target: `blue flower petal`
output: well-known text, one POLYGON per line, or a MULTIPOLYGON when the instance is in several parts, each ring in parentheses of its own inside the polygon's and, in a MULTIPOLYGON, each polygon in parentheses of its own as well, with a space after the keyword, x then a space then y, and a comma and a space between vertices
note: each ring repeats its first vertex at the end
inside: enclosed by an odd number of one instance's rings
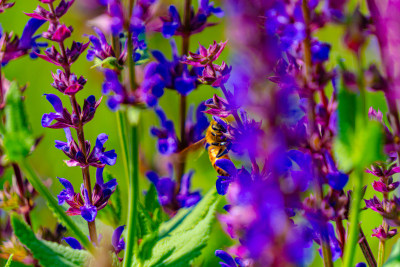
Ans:
POLYGON ((82 250, 83 248, 79 241, 76 239, 72 237, 66 237, 62 239, 68 244, 68 246, 69 244, 71 248, 75 249, 82 250))
POLYGON ((63 112, 63 107, 62 102, 58 96, 53 94, 45 94, 47 100, 51 103, 54 108, 56 112, 61 113, 63 112))
POLYGON ((235 166, 231 160, 225 159, 217 159, 215 163, 217 167, 218 167, 225 171, 231 176, 236 176, 237 172, 237 170, 235 166))

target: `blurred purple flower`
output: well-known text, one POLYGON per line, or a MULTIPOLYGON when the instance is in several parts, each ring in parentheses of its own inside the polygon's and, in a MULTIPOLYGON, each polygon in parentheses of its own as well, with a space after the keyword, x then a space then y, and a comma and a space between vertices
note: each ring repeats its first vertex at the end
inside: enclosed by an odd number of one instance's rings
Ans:
POLYGON ((66 237, 62 239, 70 246, 70 247, 74 249, 81 250, 83 249, 83 247, 77 239, 72 237, 66 237))
POLYGON ((177 137, 175 131, 174 124, 172 120, 168 120, 164 112, 161 108, 156 108, 155 111, 158 116, 160 120, 161 128, 152 127, 150 133, 159 140, 157 142, 158 151, 162 154, 168 155, 173 153, 177 151, 178 146, 178 142, 177 137))
POLYGON ((159 178, 158 174, 152 171, 146 173, 147 178, 154 184, 157 190, 159 199, 160 205, 167 209, 171 211, 176 211, 181 208, 190 207, 196 204, 202 198, 199 191, 190 192, 191 183, 191 179, 194 172, 192 171, 183 175, 181 180, 180 191, 176 194, 176 181, 173 180, 173 175, 171 165, 170 168, 170 173, 168 177, 163 177, 159 178))
POLYGON ((114 248, 114 252, 118 255, 120 251, 124 250, 125 248, 125 243, 123 237, 121 237, 125 227, 125 225, 121 226, 120 226, 115 229, 112 236, 112 245, 114 248))
POLYGON ((188 29, 184 28, 178 11, 174 5, 170 5, 168 16, 161 17, 163 24, 160 30, 165 38, 170 38, 175 35, 181 35, 198 33, 202 31, 207 27, 215 25, 214 23, 207 23, 207 18, 213 14, 218 17, 223 17, 224 13, 220 7, 214 7, 213 3, 209 3, 209 0, 199 0, 199 6, 198 10, 196 14, 194 14, 193 7, 191 7, 191 18, 190 23, 188 29))

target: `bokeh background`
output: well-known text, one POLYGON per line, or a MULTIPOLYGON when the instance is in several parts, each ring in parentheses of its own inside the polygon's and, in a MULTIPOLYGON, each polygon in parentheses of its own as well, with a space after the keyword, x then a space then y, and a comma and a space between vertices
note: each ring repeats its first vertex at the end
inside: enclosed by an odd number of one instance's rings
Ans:
MULTIPOLYGON (((51 64, 40 59, 33 60, 28 57, 24 57, 10 63, 2 70, 8 80, 16 80, 21 84, 28 84, 25 94, 26 98, 25 102, 30 123, 33 131, 37 136, 44 135, 43 140, 30 158, 31 163, 43 179, 52 179, 51 190, 55 196, 62 190, 62 186, 58 182, 56 177, 68 178, 77 189, 82 181, 80 168, 68 168, 63 162, 66 158, 62 152, 54 147, 54 140, 65 140, 64 131, 41 128, 41 115, 52 111, 52 107, 42 94, 49 93, 60 94, 51 85, 51 71, 55 72, 56 68, 51 64)), ((109 139, 106 144, 107 149, 116 149, 118 155, 122 155, 117 133, 116 114, 109 110, 103 100, 93 120, 85 126, 85 135, 93 144, 98 134, 105 133, 109 135, 109 139)), ((75 28, 71 39, 82 42, 88 42, 87 34, 94 34, 87 22, 99 15, 98 10, 93 9, 93 0, 76 0, 72 9, 63 19, 66 25, 71 25, 75 28)), ((159 121, 152 110, 143 111, 141 118, 140 141, 142 152, 145 160, 141 170, 156 169, 166 164, 166 159, 161 157, 156 151, 155 141, 150 135, 149 130, 152 125, 159 125, 159 121)), ((355 60, 351 53, 347 51, 343 45, 342 38, 344 30, 343 26, 328 26, 316 34, 321 41, 329 42, 332 46, 329 67, 332 68, 336 65, 338 57, 344 59, 349 68, 355 68, 355 60)), ((196 171, 191 185, 193 189, 201 189, 204 194, 215 185, 216 174, 208 160, 207 153, 190 157, 187 167, 196 171)), ((3 29, 8 32, 13 31, 20 35, 28 19, 24 12, 30 12, 35 9, 38 2, 29 0, 18 0, 14 7, 0 15, 0 22, 3 29)), ((81 57, 73 66, 73 70, 78 76, 82 75, 88 80, 85 88, 76 96, 81 104, 88 95, 95 95, 96 99, 100 97, 103 77, 99 71, 90 67, 94 64, 81 57)), ((231 240, 225 235, 221 227, 216 223, 207 248, 203 250, 202 256, 196 260, 194 266, 218 266, 218 259, 214 255, 215 249, 223 249, 233 244, 231 240)), ((190 42, 190 50, 195 51, 198 47, 198 41, 206 47, 214 41, 225 41, 230 26, 228 22, 229 14, 226 16, 219 24, 191 37, 190 42)), ((52 228, 56 226, 56 220, 43 201, 39 196, 36 200, 36 206, 31 216, 35 230, 42 225, 52 228)), ((378 239, 370 237, 372 229, 381 223, 381 218, 374 212, 368 210, 361 213, 361 221, 364 232, 367 237, 372 250, 377 252, 378 244, 378 239)), ((162 97, 160 103, 169 118, 174 120, 177 131, 179 131, 178 123, 179 101, 178 94, 174 91, 166 90, 165 96, 162 97)), ((169 42, 158 33, 154 33, 148 36, 148 48, 154 50, 162 50, 170 59, 171 53, 169 42)), ((218 92, 210 86, 201 86, 189 95, 188 103, 196 105, 218 92)), ((373 38, 366 47, 364 67, 370 62, 379 63, 379 56, 376 42, 373 38)), ((369 92, 368 97, 368 105, 385 112, 387 110, 383 96, 378 93, 369 92)), ((114 166, 107 166, 108 170, 121 181, 124 171, 122 160, 118 160, 114 166)), ((159 7, 160 12, 167 12, 168 6, 172 3, 182 10, 184 1, 168 1, 160 0, 159 7)), ((314 244, 314 253, 310 257, 313 266, 322 266, 322 262, 314 244)), ((369 185, 367 189, 366 198, 371 198, 373 194, 371 183, 374 179, 368 174, 365 184, 369 185)), ((230 40, 222 55, 222 60, 231 62, 229 44, 236 40, 230 40)), ((149 182, 141 172, 140 190, 147 190, 149 182)), ((12 178, 12 173, 9 169, 0 180, 0 185, 12 178)), ((392 245, 398 240, 396 236, 386 245, 389 252, 392 245)), ((357 248, 357 261, 363 261, 361 250, 357 248)), ((126 186, 120 186, 123 197, 127 198, 126 186)), ((350 4, 350 11, 354 8, 356 4, 354 0, 350 4)), ((335 266, 341 266, 341 259, 335 261, 335 266)), ((125 222, 127 206, 121 219, 125 222)), ((224 5, 224 1, 216 1, 217 6, 224 5)), ((179 48, 181 39, 176 38, 179 48)), ((347 188, 351 189, 351 178, 347 188)), ((93 180, 96 174, 92 172, 91 176, 93 180)), ((217 18, 211 18, 213 22, 217 22, 217 18)), ((365 4, 360 7, 365 9, 365 4)), ((65 102, 68 108, 69 103, 65 102)))

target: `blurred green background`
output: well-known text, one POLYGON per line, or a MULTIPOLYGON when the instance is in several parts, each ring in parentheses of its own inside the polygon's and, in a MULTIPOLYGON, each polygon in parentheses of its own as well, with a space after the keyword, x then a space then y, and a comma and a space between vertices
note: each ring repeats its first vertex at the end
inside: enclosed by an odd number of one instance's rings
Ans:
MULTIPOLYGON (((63 162, 67 157, 54 147, 54 140, 66 140, 63 130, 43 129, 40 122, 42 115, 53 110, 52 106, 48 103, 43 94, 48 93, 61 94, 50 85, 52 81, 51 71, 56 72, 56 67, 40 59, 32 60, 28 56, 9 63, 3 70, 6 78, 10 80, 16 80, 21 84, 27 84, 26 97, 26 106, 33 132, 38 136, 44 134, 44 139, 30 158, 31 163, 43 179, 50 178, 53 182, 50 189, 56 196, 63 187, 57 182, 56 177, 68 178, 77 190, 82 181, 80 168, 68 168, 63 162)), ((107 149, 116 149, 118 155, 121 155, 120 145, 117 132, 116 115, 107 108, 104 99, 92 121, 85 126, 85 137, 93 143, 99 133, 106 133, 110 136, 106 144, 107 149)), ((165 165, 166 160, 156 153, 154 139, 150 137, 149 130, 151 125, 159 125, 158 119, 152 111, 143 111, 141 119, 140 141, 145 158, 150 167, 154 168, 160 165, 165 165)), ((338 26, 328 26, 316 34, 323 41, 329 42, 332 46, 330 68, 334 67, 339 57, 344 59, 348 67, 355 69, 355 59, 342 45, 343 28, 338 26)), ((13 31, 20 35, 29 18, 22 12, 30 12, 35 9, 38 1, 16 1, 15 6, 0 15, 0 22, 4 30, 8 32, 13 31)), ((92 30, 87 24, 87 20, 94 18, 96 13, 84 8, 83 1, 76 1, 71 11, 63 19, 66 25, 73 25, 74 31, 71 40, 85 42, 89 39, 83 34, 93 34, 92 30)), ((101 94, 102 74, 98 70, 89 68, 94 64, 87 61, 84 54, 72 67, 72 71, 78 75, 82 75, 87 79, 87 83, 83 91, 78 94, 78 100, 81 104, 83 99, 92 94, 99 98, 101 94)), ((211 187, 215 186, 216 173, 211 166, 205 153, 199 158, 190 158, 187 168, 193 168, 195 172, 192 184, 193 189, 201 189, 203 193, 207 192, 211 187)), ((203 252, 203 256, 196 260, 196 265, 203 266, 218 266, 218 259, 214 255, 215 249, 222 249, 228 247, 232 244, 230 240, 221 229, 217 223, 208 246, 203 252)), ((229 24, 223 19, 222 23, 193 36, 190 41, 190 51, 196 50, 199 42, 205 46, 211 44, 213 40, 220 41, 225 40, 225 31, 229 24)), ((36 200, 36 206, 32 213, 33 224, 35 229, 42 225, 53 228, 57 222, 43 201, 39 196, 36 200)), ((369 210, 362 212, 362 226, 365 234, 373 251, 377 252, 378 240, 370 237, 373 228, 378 226, 381 222, 381 217, 369 210)), ((179 109, 179 100, 176 92, 167 90, 160 103, 169 118, 174 120, 177 131, 179 131, 177 121, 179 109)), ((148 49, 162 50, 170 58, 171 52, 168 40, 164 39, 158 32, 148 37, 148 49)), ((218 91, 208 86, 200 86, 197 90, 191 93, 188 99, 189 103, 196 104, 209 98, 218 91)), ((366 49, 364 67, 370 62, 379 63, 379 55, 376 42, 373 38, 366 49)), ((377 93, 368 93, 368 105, 386 112, 385 102, 382 95, 377 93)), ((124 169, 120 156, 115 165, 106 167, 118 180, 123 181, 124 169)), ((314 261, 313 266, 322 266, 322 262, 314 245, 314 261)), ((140 184, 142 190, 147 190, 149 183, 142 173, 140 184)), ((228 47, 222 55, 222 60, 229 62, 229 42, 228 47)), ((166 10, 171 1, 161 1, 160 10, 166 10)), ((0 182, 11 179, 12 173, 9 169, 0 182)), ((373 194, 372 187, 368 186, 366 198, 371 198, 373 194)), ((363 261, 363 257, 359 248, 357 248, 357 261, 363 261)), ((389 241, 387 252, 397 239, 396 237, 389 241)), ((370 185, 373 179, 370 174, 364 184, 370 185)), ((177 9, 182 9, 183 1, 176 1, 177 9)), ((127 198, 126 186, 121 186, 123 196, 127 198)), ((341 266, 341 259, 335 261, 335 266, 341 266)), ((95 177, 94 168, 92 168, 91 178, 95 177)), ((178 46, 180 48, 180 38, 176 38, 178 46)), ((351 189, 351 178, 347 188, 351 189)), ((120 219, 124 223, 126 214, 120 219)), ((218 21, 215 17, 211 21, 218 21)), ((60 96, 65 101, 66 97, 60 96)), ((69 102, 64 103, 69 107, 69 102)), ((217 1, 217 7, 221 1, 217 1)))

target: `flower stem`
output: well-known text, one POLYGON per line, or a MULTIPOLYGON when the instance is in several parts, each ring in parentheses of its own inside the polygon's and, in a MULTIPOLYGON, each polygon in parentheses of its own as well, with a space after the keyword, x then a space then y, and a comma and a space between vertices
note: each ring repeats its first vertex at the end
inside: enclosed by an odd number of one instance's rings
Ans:
MULTIPOLYGON (((185 0, 184 13, 184 23, 183 25, 184 29, 184 33, 182 37, 182 55, 187 55, 189 51, 190 32, 191 8, 191 0, 185 0)), ((187 145, 185 130, 186 126, 187 99, 185 95, 180 95, 180 138, 181 136, 180 143, 180 150, 183 150, 187 145)), ((180 192, 180 187, 181 181, 185 168, 185 162, 186 160, 183 155, 177 164, 176 170, 176 179, 177 183, 176 192, 180 192)))
POLYGON ((355 251, 356 245, 359 239, 359 228, 360 206, 362 195, 362 186, 364 178, 364 172, 362 168, 358 167, 355 172, 354 189, 352 195, 352 200, 350 210, 350 219, 349 217, 350 222, 349 233, 344 255, 344 267, 353 267, 354 265, 355 251))
POLYGON ((125 174, 126 186, 129 186, 129 159, 128 148, 128 143, 126 139, 127 135, 126 130, 126 116, 125 112, 118 110, 116 114, 117 116, 117 121, 118 133, 122 152, 125 174))
POLYGON ((360 231, 360 238, 359 245, 367 262, 369 267, 377 267, 377 264, 374 256, 369 245, 365 236, 362 230, 361 225, 359 229, 360 231))
POLYGON ((15 178, 19 192, 19 194, 21 198, 24 203, 24 205, 28 207, 29 209, 25 212, 23 213, 25 220, 30 227, 32 228, 32 225, 30 217, 30 211, 32 207, 31 207, 29 199, 28 199, 26 194, 23 176, 21 172, 21 170, 17 163, 12 163, 13 171, 14 169, 15 178))
POLYGON ((135 63, 134 59, 133 52, 134 47, 133 46, 132 33, 129 28, 130 24, 130 20, 132 15, 133 8, 135 4, 135 0, 131 0, 129 1, 128 10, 128 17, 125 24, 125 29, 127 32, 128 52, 127 50, 128 64, 129 77, 130 85, 130 90, 133 91, 137 88, 137 85, 135 79, 135 63))
MULTIPOLYGON (((82 122, 79 118, 79 121, 78 128, 76 128, 77 135, 78 139, 79 148, 83 154, 85 158, 85 161, 87 161, 88 156, 87 154, 85 140, 82 122)), ((93 204, 92 199, 92 190, 90 178, 89 165, 82 167, 82 173, 84 184, 85 187, 88 192, 88 193, 89 198, 91 206, 93 204)), ((97 238, 97 234, 95 220, 91 222, 88 222, 88 227, 91 241, 97 244, 98 242, 97 238)), ((78 104, 74 95, 73 94, 70 98, 71 104, 73 108, 74 113, 80 118, 80 113, 78 108, 78 104)))
POLYGON ((138 159, 139 155, 138 129, 138 125, 133 125, 131 128, 131 136, 132 146, 131 157, 132 155, 130 170, 131 173, 129 183, 129 198, 128 217, 126 243, 124 260, 123 267, 130 267, 132 264, 132 259, 134 254, 136 250, 137 242, 137 231, 136 227, 137 223, 137 212, 139 188, 138 187, 139 163, 138 159))
MULTIPOLYGON (((79 106, 76 100, 75 95, 71 95, 70 100, 73 111, 79 119, 78 127, 76 131, 78 139, 79 148, 84 156, 86 161, 88 157, 86 149, 85 137, 84 136, 83 125, 81 119, 79 106)), ((89 199, 91 204, 93 204, 92 199, 92 191, 90 177, 89 167, 88 165, 82 168, 82 172, 83 180, 85 188, 88 192, 89 199)), ((60 48, 61 55, 66 63, 62 65, 68 80, 71 74, 70 63, 67 56, 65 46, 63 41, 58 43, 60 48)), ((91 222, 88 222, 88 226, 90 238, 93 243, 98 244, 97 235, 95 220, 91 222)), ((48 6, 50 10, 54 17, 54 23, 60 23, 54 8, 53 3, 49 3, 48 6)))
MULTIPOLYGON (((385 248, 386 240, 382 238, 380 240, 379 238, 378 257, 378 267, 379 267, 383 266, 385 258, 385 248)), ((389 232, 389 226, 385 220, 384 218, 382 221, 382 226, 384 231, 387 233, 389 232)), ((388 200, 388 193, 383 193, 383 199, 382 204, 383 202, 383 208, 386 209, 386 204, 388 200)), ((387 179, 384 179, 386 186, 387 184, 387 179)))
POLYGON ((22 160, 18 162, 23 172, 25 173, 28 180, 39 194, 47 201, 48 205, 55 214, 70 231, 75 234, 75 236, 82 245, 89 251, 94 255, 95 249, 93 245, 86 236, 80 229, 71 219, 65 212, 63 208, 59 205, 57 201, 46 186, 42 182, 26 159, 22 159, 22 160))

